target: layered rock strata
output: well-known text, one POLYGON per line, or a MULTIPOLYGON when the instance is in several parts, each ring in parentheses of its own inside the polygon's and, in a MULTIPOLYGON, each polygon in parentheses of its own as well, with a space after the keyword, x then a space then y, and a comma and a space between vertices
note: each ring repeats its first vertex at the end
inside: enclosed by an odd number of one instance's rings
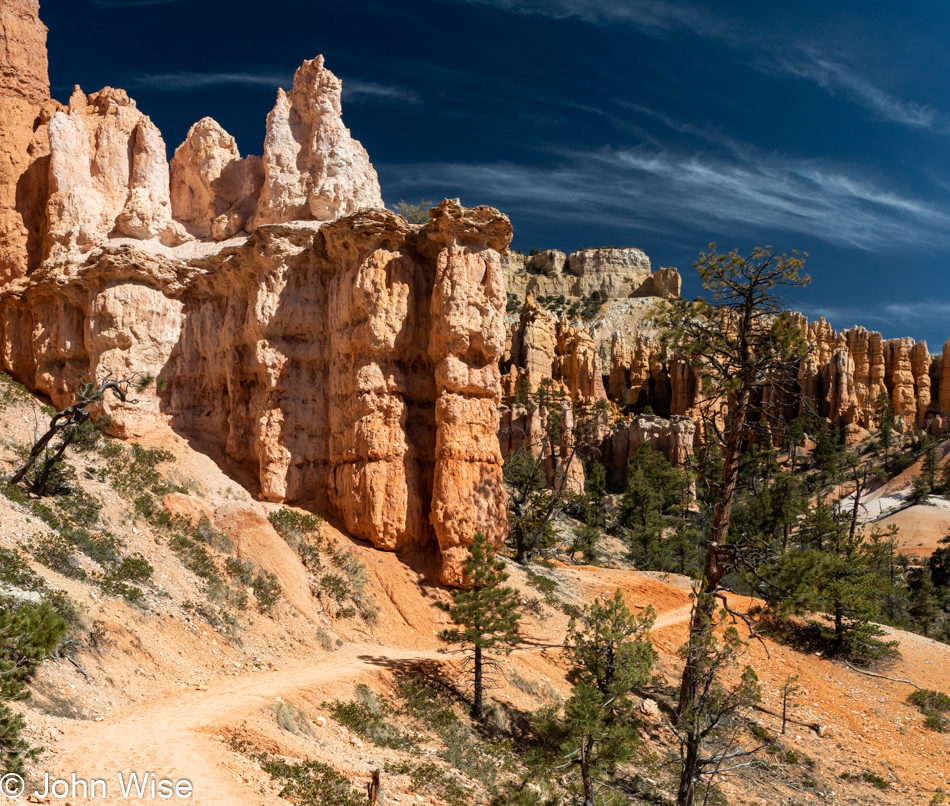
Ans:
POLYGON ((47 29, 39 19, 37 0, 6 0, 0 7, 0 283, 25 275, 30 268, 38 264, 44 224, 49 148, 45 122, 58 105, 50 101, 46 44, 47 29))
POLYGON ((644 252, 635 248, 617 248, 605 247, 583 250, 567 255, 557 250, 547 250, 528 256, 513 252, 507 253, 503 260, 507 291, 523 300, 529 295, 537 297, 564 297, 587 298, 596 292, 602 300, 621 299, 637 296, 678 297, 681 289, 681 277, 675 268, 662 268, 653 273, 649 259, 644 252))
POLYGON ((162 390, 143 394, 136 406, 106 400, 116 434, 135 438, 164 421, 255 471, 263 497, 275 501, 313 501, 341 517, 350 533, 388 550, 436 538, 444 556, 443 578, 458 582, 467 544, 478 530, 497 542, 506 531, 507 518, 498 441, 499 362, 504 346, 504 289, 499 259, 512 233, 507 219, 492 208, 464 209, 456 202, 443 202, 424 228, 412 227, 388 210, 369 211, 323 224, 307 222, 259 227, 247 243, 204 258, 187 260, 144 252, 133 244, 99 247, 81 264, 52 265, 0 291, 0 355, 3 368, 62 406, 71 400, 78 374, 148 372, 160 379, 162 390))

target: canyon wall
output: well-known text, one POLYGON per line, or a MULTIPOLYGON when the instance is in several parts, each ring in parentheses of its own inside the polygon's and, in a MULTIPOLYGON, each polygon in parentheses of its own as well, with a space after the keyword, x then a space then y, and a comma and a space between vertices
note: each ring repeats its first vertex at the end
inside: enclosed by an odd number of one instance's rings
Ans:
POLYGON ((502 264, 505 273, 507 292, 523 301, 530 295, 537 297, 563 297, 588 298, 596 292, 601 300, 622 299, 634 296, 678 297, 681 289, 681 278, 676 268, 662 268, 653 273, 649 259, 642 250, 630 247, 623 248, 604 247, 580 250, 569 255, 557 250, 546 250, 527 256, 517 252, 509 252, 504 256, 502 264))
MULTIPOLYGON (((509 333, 502 379, 503 399, 510 410, 519 387, 533 393, 544 378, 551 378, 557 391, 584 408, 607 399, 620 417, 598 450, 601 459, 620 479, 631 451, 642 441, 649 441, 676 464, 686 461, 695 432, 690 419, 698 402, 699 380, 695 372, 684 364, 665 364, 649 327, 649 317, 629 329, 600 328, 603 311, 591 326, 547 310, 529 293, 518 319, 509 316, 509 333)), ((926 343, 907 338, 888 340, 859 326, 838 333, 823 319, 813 323, 796 314, 795 321, 809 344, 808 355, 799 368, 797 392, 782 411, 787 420, 803 411, 803 399, 832 424, 845 429, 847 440, 878 424, 881 395, 893 409, 900 429, 920 428, 935 436, 945 435, 950 407, 950 340, 944 345, 942 355, 930 355, 926 343)), ((518 419, 503 413, 502 428, 509 428, 518 419)))
POLYGON ((76 86, 66 107, 49 99, 44 28, 35 2, 15 0, 2 6, 0 84, 0 368, 62 407, 73 401, 79 376, 144 373, 158 380, 132 404, 107 397, 100 406, 118 437, 136 438, 167 425, 252 471, 264 499, 310 503, 343 521, 350 534, 387 550, 436 540, 443 557, 443 581, 459 583, 467 545, 478 530, 498 544, 507 530, 507 503, 498 441, 501 357, 505 346, 505 284, 500 260, 511 238, 510 221, 496 210, 446 201, 431 210, 427 225, 412 225, 384 208, 376 172, 341 120, 341 84, 319 57, 300 66, 290 92, 280 91, 268 119, 263 155, 242 157, 233 138, 209 117, 194 124, 168 164, 163 136, 125 91, 108 87, 89 96, 76 86))
POLYGON ((49 116, 60 105, 50 101, 46 43, 47 29, 38 18, 38 0, 5 0, 0 11, 0 283, 24 275, 39 259, 39 245, 43 235, 49 148, 45 125, 49 116))
POLYGON ((80 263, 47 263, 33 275, 0 289, 0 366, 61 407, 72 401, 78 374, 149 372, 160 381, 133 405, 106 398, 103 406, 117 435, 135 439, 163 422, 255 471, 263 498, 273 501, 309 501, 341 518, 351 534, 388 550, 436 539, 442 552, 444 581, 458 582, 467 544, 479 529, 497 543, 507 531, 507 504, 501 480, 502 459, 498 443, 499 361, 504 345, 504 289, 499 260, 512 232, 507 218, 491 208, 466 209, 448 200, 432 210, 429 224, 413 227, 389 210, 364 211, 326 223, 305 222, 260 226, 243 244, 203 257, 188 259, 122 244, 99 247, 80 263))

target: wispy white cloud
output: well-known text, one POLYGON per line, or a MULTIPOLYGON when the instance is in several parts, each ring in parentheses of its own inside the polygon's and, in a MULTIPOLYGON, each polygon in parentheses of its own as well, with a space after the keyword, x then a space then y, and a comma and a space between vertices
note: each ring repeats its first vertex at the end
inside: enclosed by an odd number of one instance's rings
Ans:
POLYGON ((950 115, 934 106, 905 100, 879 86, 856 69, 837 59, 832 58, 810 43, 796 42, 788 37, 742 25, 717 8, 715 13, 698 5, 667 0, 486 0, 457 0, 472 5, 491 6, 510 13, 540 15, 555 19, 575 19, 595 25, 625 25, 651 36, 664 36, 674 31, 685 31, 701 38, 714 40, 741 51, 741 58, 748 59, 750 66, 761 71, 810 80, 830 93, 842 95, 886 120, 910 127, 950 134, 950 115))
MULTIPOLYGON (((188 71, 149 74, 143 73, 131 74, 126 81, 131 87, 163 92, 184 92, 224 86, 265 87, 269 88, 290 87, 293 81, 293 71, 263 70, 257 72, 243 71, 202 72, 188 71)), ((418 104, 422 102, 421 96, 414 91, 401 86, 370 82, 349 78, 343 80, 343 100, 352 103, 391 103, 418 104)))
POLYGON ((276 87, 283 85, 289 86, 292 81, 292 74, 275 71, 264 71, 260 72, 181 72, 150 74, 131 74, 127 80, 131 87, 167 92, 180 92, 219 86, 243 86, 276 87))
POLYGON ((386 103, 417 104, 422 102, 421 96, 415 91, 402 86, 369 82, 351 78, 342 78, 342 97, 344 101, 355 103, 386 103))
POLYGON ((803 78, 812 81, 828 91, 842 94, 887 120, 911 127, 931 130, 943 133, 950 133, 950 116, 935 107, 901 99, 877 86, 848 66, 829 58, 807 46, 799 46, 790 54, 776 56, 775 66, 780 71, 791 76, 803 78))
POLYGON ((714 17, 698 6, 673 0, 570 0, 460 0, 471 5, 491 6, 509 13, 528 15, 537 15, 557 19, 576 19, 596 25, 629 25, 650 34, 661 34, 674 29, 684 29, 707 35, 714 34, 718 37, 728 36, 729 26, 722 13, 714 17))
POLYGON ((394 176, 395 191, 405 196, 420 192, 432 194, 436 188, 456 189, 468 203, 489 203, 516 214, 540 221, 560 220, 587 226, 612 227, 626 232, 647 231, 678 237, 689 232, 722 230, 725 224, 734 232, 793 234, 862 250, 904 250, 908 244, 935 250, 950 247, 950 211, 879 187, 875 181, 820 161, 799 160, 760 152, 750 147, 737 154, 699 154, 652 147, 552 153, 558 164, 547 167, 508 164, 433 163, 383 168, 384 173, 394 176))
POLYGON ((883 310, 889 318, 905 322, 911 322, 919 320, 939 320, 944 323, 950 315, 950 301, 941 301, 926 300, 887 304, 883 310))

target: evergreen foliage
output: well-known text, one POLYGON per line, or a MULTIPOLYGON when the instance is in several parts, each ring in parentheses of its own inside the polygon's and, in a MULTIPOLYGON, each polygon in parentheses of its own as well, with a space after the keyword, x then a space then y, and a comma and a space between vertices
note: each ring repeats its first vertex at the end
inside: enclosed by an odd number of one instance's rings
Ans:
POLYGON ((519 596, 514 589, 503 584, 510 577, 505 571, 505 561, 496 558, 494 550, 483 533, 477 532, 469 548, 469 557, 464 566, 464 588, 452 593, 453 604, 438 603, 448 613, 455 627, 440 632, 440 640, 450 644, 461 644, 472 653, 473 669, 473 718, 481 720, 484 714, 483 697, 485 682, 483 672, 484 653, 498 647, 508 652, 517 639, 520 616, 518 610, 519 596))
POLYGON ((418 204, 412 204, 401 200, 391 208, 406 220, 409 224, 426 224, 429 220, 429 210, 433 205, 432 201, 421 199, 418 204))
POLYGON ((12 700, 24 700, 30 696, 26 686, 43 660, 53 652, 68 628, 67 623, 48 602, 34 604, 30 602, 14 603, 9 600, 0 600, 0 765, 7 772, 22 773, 24 760, 35 759, 41 749, 30 748, 20 735, 26 726, 23 718, 1 702, 12 700))
POLYGON ((604 794, 617 791, 617 782, 611 780, 619 764, 629 761, 637 749, 639 735, 628 694, 634 689, 649 684, 655 655, 649 635, 655 617, 651 607, 641 616, 634 616, 626 606, 621 591, 617 590, 612 598, 605 601, 597 600, 572 618, 567 632, 566 653, 572 664, 567 678, 573 685, 571 698, 561 707, 550 705, 538 711, 532 723, 539 743, 528 756, 529 763, 543 772, 557 771, 561 781, 566 781, 573 801, 586 806, 605 803, 604 794))

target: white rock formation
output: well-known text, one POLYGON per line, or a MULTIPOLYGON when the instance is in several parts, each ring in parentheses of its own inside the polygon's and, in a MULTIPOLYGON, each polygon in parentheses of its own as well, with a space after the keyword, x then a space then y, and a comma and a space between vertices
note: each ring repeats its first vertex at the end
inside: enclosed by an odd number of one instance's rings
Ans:
POLYGON ((176 150, 171 162, 171 202, 173 214, 176 220, 184 223, 193 235, 221 240, 231 237, 245 228, 248 219, 254 214, 264 177, 261 157, 250 156, 242 160, 235 139, 210 117, 205 117, 191 127, 185 140, 176 150))
POLYGON ((324 67, 323 56, 304 62, 295 75, 292 89, 289 93, 279 90, 276 105, 268 116, 263 158, 264 182, 256 213, 247 227, 249 231, 261 225, 300 220, 328 221, 364 208, 380 208, 384 206, 376 173, 363 146, 351 137, 342 120, 340 79, 324 67))
POLYGON ((101 244, 112 234, 139 239, 157 238, 168 247, 187 241, 187 232, 172 219, 165 147, 160 134, 149 118, 141 113, 125 91, 107 88, 86 98, 77 85, 70 100, 68 113, 56 111, 49 123, 50 155, 48 221, 45 253, 47 257, 74 258, 101 244))

